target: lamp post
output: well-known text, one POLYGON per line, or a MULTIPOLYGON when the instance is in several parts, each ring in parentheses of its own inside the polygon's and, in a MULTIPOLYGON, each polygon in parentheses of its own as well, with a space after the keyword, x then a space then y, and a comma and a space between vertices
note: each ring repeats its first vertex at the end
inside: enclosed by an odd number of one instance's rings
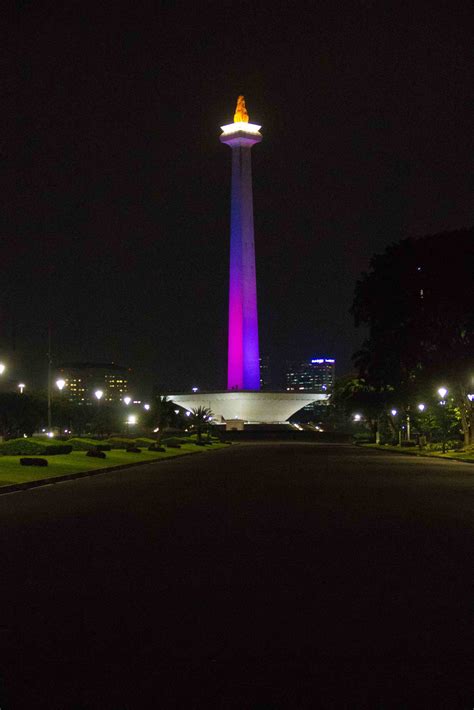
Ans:
POLYGON ((443 408, 441 417, 442 431, 442 453, 444 454, 446 451, 447 425, 446 402, 446 395, 448 394, 448 390, 444 387, 440 387, 438 390, 438 394, 441 398, 439 404, 443 408))
POLYGON ((20 394, 23 394, 24 390, 26 386, 24 383, 20 383, 19 382, 18 387, 20 391, 20 394))

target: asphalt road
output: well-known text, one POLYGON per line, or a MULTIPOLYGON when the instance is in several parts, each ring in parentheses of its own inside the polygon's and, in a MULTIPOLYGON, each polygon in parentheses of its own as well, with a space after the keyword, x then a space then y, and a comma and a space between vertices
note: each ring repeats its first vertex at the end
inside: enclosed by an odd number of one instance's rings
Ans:
POLYGON ((49 708, 73 709, 198 708, 472 708, 474 704, 474 465, 375 452, 344 445, 272 444, 245 445, 0 497, 0 632, 0 710, 49 708))

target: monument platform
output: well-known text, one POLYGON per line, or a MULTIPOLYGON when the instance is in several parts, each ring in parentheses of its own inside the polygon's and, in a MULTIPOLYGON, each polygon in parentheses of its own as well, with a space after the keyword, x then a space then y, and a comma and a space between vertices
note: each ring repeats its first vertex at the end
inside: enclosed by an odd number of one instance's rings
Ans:
POLYGON ((328 395, 308 392, 266 391, 238 391, 221 391, 173 394, 168 395, 173 402, 183 408, 190 410, 200 407, 207 407, 211 409, 216 421, 225 421, 235 419, 250 423, 281 423, 305 406, 314 402, 319 402, 327 401, 328 395))

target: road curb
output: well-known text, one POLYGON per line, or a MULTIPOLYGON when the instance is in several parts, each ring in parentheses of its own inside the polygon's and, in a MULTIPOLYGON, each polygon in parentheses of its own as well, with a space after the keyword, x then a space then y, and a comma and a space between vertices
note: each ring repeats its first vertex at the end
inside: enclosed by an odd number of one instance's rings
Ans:
MULTIPOLYGON (((207 450, 199 449, 198 451, 178 453, 171 457, 153 459, 145 461, 138 461, 94 470, 78 472, 29 481, 21 483, 0 486, 0 496, 21 491, 71 480, 89 477, 144 465, 170 461, 178 458, 182 458, 190 455, 206 453, 211 453, 213 450, 207 450)), ((214 450, 214 452, 224 450, 220 448, 214 450)))

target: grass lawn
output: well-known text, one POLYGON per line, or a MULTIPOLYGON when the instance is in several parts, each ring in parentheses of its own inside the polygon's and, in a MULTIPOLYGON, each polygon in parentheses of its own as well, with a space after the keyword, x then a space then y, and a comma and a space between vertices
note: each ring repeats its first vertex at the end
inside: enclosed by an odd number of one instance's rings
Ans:
POLYGON ((123 450, 114 450, 106 452, 106 459, 98 459, 86 456, 86 452, 74 451, 65 455, 42 456, 38 458, 46 458, 48 462, 48 467, 22 467, 19 461, 20 456, 0 456, 0 486, 37 480, 79 472, 101 469, 132 463, 160 460, 187 454, 199 453, 226 447, 227 444, 216 443, 208 447, 199 447, 191 443, 182 445, 180 449, 169 448, 164 452, 151 452, 143 449, 139 454, 129 453, 123 450))
POLYGON ((382 451, 394 451, 410 455, 433 457, 446 459, 461 460, 468 462, 474 463, 474 450, 464 451, 460 450, 456 451, 449 451, 445 453, 432 451, 416 448, 408 448, 392 445, 362 444, 364 447, 376 449, 382 451))

